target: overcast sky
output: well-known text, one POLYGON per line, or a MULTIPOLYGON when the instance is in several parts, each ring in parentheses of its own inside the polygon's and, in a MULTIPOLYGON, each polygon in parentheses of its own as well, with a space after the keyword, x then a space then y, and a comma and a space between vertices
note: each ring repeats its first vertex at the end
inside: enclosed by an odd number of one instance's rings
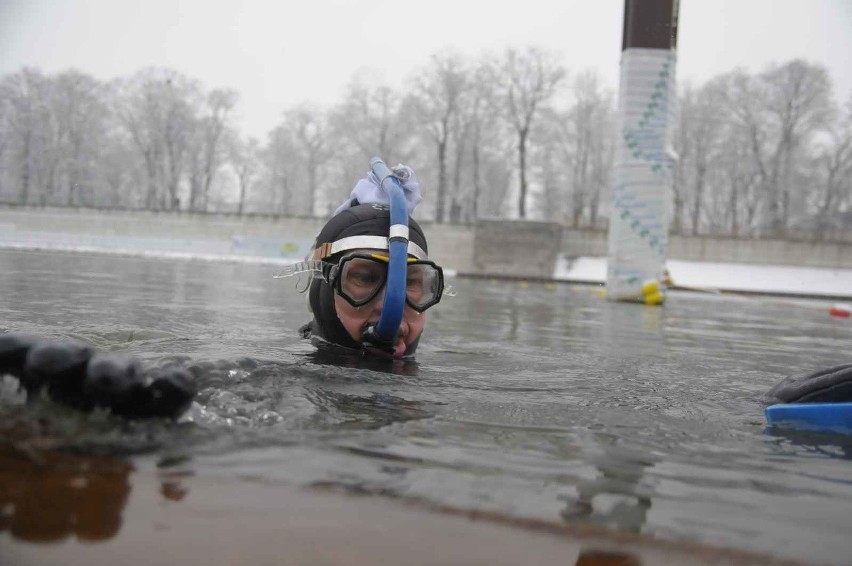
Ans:
MULTIPOLYGON (((471 56, 509 46, 536 45, 559 52, 570 70, 594 67, 616 89, 621 42, 623 0, 352 0, 256 1, 228 2, 220 0, 0 0, 0 76, 30 65, 49 73, 75 68, 104 80, 129 75, 147 66, 167 66, 202 81, 205 88, 229 87, 240 92, 239 114, 243 132, 262 137, 280 120, 282 110, 304 101, 324 105, 336 103, 355 72, 375 71, 388 82, 402 80, 412 69, 426 63, 430 54, 449 46, 471 56)), ((800 58, 827 66, 835 82, 837 99, 845 101, 852 93, 852 0, 681 0, 678 54, 678 78, 699 82, 739 66, 757 72, 770 63, 800 58)))

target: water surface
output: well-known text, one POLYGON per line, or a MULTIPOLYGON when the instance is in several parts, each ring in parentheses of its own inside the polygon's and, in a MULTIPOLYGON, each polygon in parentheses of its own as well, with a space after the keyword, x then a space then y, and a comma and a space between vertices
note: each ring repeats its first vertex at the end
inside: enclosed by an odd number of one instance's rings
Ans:
POLYGON ((850 549, 852 492, 851 441, 839 435, 789 433, 766 428, 759 396, 783 376, 850 361, 852 323, 828 316, 828 304, 673 293, 664 308, 607 303, 592 288, 472 279, 452 280, 458 294, 427 312, 429 320, 415 363, 377 364, 318 352, 295 332, 307 319, 306 296, 295 291, 293 280, 273 280, 271 266, 88 255, 0 251, 0 330, 80 338, 101 349, 132 352, 149 364, 184 363, 198 376, 200 391, 196 404, 181 424, 119 423, 104 415, 84 417, 48 404, 26 408, 8 377, 0 393, 0 417, 7 427, 48 429, 51 445, 70 453, 115 457, 134 466, 174 469, 176 473, 298 485, 332 485, 362 493, 418 499, 429 503, 694 541, 818 562, 845 563, 850 549))

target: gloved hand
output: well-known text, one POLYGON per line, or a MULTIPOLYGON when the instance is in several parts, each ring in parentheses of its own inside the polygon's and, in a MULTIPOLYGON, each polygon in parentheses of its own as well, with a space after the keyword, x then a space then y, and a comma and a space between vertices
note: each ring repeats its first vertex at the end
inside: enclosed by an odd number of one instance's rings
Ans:
MULTIPOLYGON (((377 203, 386 205, 390 203, 390 197, 382 186, 380 181, 373 172, 369 171, 364 179, 359 180, 350 193, 350 197, 346 200, 335 210, 334 215, 359 204, 377 203)), ((414 210, 422 200, 419 181, 413 169, 403 164, 399 164, 392 168, 393 173, 400 181, 406 201, 409 215, 413 215, 414 210)))
POLYGON ((786 378, 767 392, 765 396, 765 401, 770 404, 783 403, 835 403, 852 402, 852 364, 846 364, 820 370, 803 376, 791 376, 786 378))
POLYGON ((132 356, 116 354, 100 354, 91 348, 76 342, 67 341, 59 342, 22 334, 1 334, 0 339, 0 375, 8 374, 18 378, 29 399, 45 390, 52 400, 87 412, 96 407, 107 408, 114 414, 130 418, 164 417, 177 418, 188 408, 196 392, 196 386, 192 376, 186 369, 176 366, 145 370, 139 361, 132 356))

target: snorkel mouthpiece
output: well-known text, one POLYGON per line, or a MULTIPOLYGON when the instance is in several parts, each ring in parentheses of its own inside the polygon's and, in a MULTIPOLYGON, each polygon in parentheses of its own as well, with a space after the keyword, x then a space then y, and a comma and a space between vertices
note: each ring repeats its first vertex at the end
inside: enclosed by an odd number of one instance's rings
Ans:
POLYGON ((362 345, 390 352, 394 352, 394 343, 398 335, 403 316, 406 294, 407 259, 409 235, 407 202, 400 181, 379 157, 373 157, 370 162, 372 172, 378 179, 383 190, 388 193, 390 205, 390 225, 388 237, 389 258, 385 294, 380 319, 374 324, 368 325, 362 334, 362 345))
POLYGON ((394 343, 397 336, 393 336, 390 340, 386 340, 379 336, 376 330, 378 323, 368 323, 365 327, 362 333, 362 346, 366 348, 371 348, 383 351, 393 355, 395 350, 394 343))

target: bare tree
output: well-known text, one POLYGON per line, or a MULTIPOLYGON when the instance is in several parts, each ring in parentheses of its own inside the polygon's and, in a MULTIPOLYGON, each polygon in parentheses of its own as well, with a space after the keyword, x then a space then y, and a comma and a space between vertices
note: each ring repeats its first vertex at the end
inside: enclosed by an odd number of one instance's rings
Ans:
POLYGON ((593 139, 592 122, 594 115, 595 107, 598 103, 597 96, 597 77, 594 73, 584 72, 575 79, 573 87, 575 102, 568 116, 575 144, 575 152, 573 156, 571 183, 571 191, 572 195, 570 220, 573 227, 578 227, 581 222, 590 188, 588 182, 593 139))
POLYGON ((330 146, 327 139, 328 129, 325 114, 317 109, 306 106, 301 106, 290 110, 285 113, 283 126, 292 132, 292 139, 296 145, 297 155, 304 168, 306 184, 305 189, 307 199, 306 210, 307 216, 313 216, 316 212, 315 208, 320 187, 321 170, 331 156, 330 146))
POLYGON ((460 141, 459 136, 460 124, 459 115, 461 98, 468 84, 468 70, 459 55, 453 51, 432 56, 428 67, 418 71, 415 80, 416 87, 410 95, 410 105, 421 128, 423 128, 435 146, 438 169, 437 195, 435 220, 440 223, 445 221, 445 206, 448 183, 448 173, 447 152, 451 137, 456 133, 456 146, 460 141))
POLYGON ((829 127, 827 139, 820 145, 816 159, 817 165, 821 170, 822 182, 818 184, 811 196, 812 204, 816 210, 817 218, 816 237, 820 239, 825 238, 832 229, 837 227, 836 215, 849 208, 852 203, 852 95, 845 105, 844 116, 829 127))
POLYGON ((0 201, 4 200, 6 189, 6 152, 10 146, 11 130, 10 123, 12 111, 11 106, 11 101, 5 96, 4 81, 0 81, 0 201))
POLYGON ((67 71, 54 78, 54 98, 61 145, 63 175, 66 187, 65 198, 67 206, 77 205, 87 202, 92 202, 100 188, 97 184, 98 172, 101 168, 99 161, 102 150, 109 142, 107 136, 111 114, 105 99, 106 87, 93 78, 77 71, 67 71))
POLYGON ((0 87, 0 94, 7 109, 5 130, 9 139, 4 142, 13 168, 12 177, 18 188, 17 201, 21 204, 28 204, 38 187, 43 169, 44 148, 48 135, 45 130, 48 121, 47 80, 39 70, 24 67, 20 72, 4 78, 0 87))
POLYGON ((376 85, 368 78, 358 75, 347 87, 343 102, 332 110, 330 118, 335 135, 343 143, 369 159, 373 155, 388 156, 392 154, 398 155, 401 150, 400 144, 405 137, 400 119, 400 112, 403 100, 399 92, 384 85, 376 85))
POLYGON ((692 114, 692 127, 687 130, 688 134, 691 138, 690 144, 692 148, 691 156, 694 167, 692 198, 690 209, 692 234, 696 235, 700 232, 702 209, 705 205, 705 192, 708 182, 708 174, 711 170, 711 165, 721 141, 719 136, 723 123, 721 119, 724 100, 721 85, 711 81, 697 92, 694 100, 684 111, 692 114))
POLYGON ((682 234, 684 230, 684 220, 689 187, 689 170, 693 157, 692 137, 690 133, 692 129, 692 114, 691 109, 694 103, 695 95, 695 89, 688 83, 683 85, 677 104, 677 117, 674 127, 673 141, 674 149, 678 157, 674 166, 672 195, 673 199, 671 229, 675 234, 682 234))
POLYGON ((761 218, 764 208, 768 208, 768 200, 772 193, 772 175, 771 136, 768 130, 765 108, 761 101, 765 95, 758 80, 740 69, 716 80, 726 80, 728 85, 726 110, 730 118, 729 128, 736 140, 744 139, 743 147, 747 148, 748 169, 753 171, 752 177, 747 186, 749 190, 739 199, 743 206, 743 225, 752 234, 760 230, 761 218))
POLYGON ((514 129, 517 136, 517 151, 520 182, 518 208, 519 217, 525 218, 528 185, 527 174, 527 146, 530 135, 542 106, 551 100, 568 72, 551 55, 535 47, 529 47, 523 50, 507 49, 499 63, 499 93, 503 100, 505 116, 514 129))
POLYGON ((575 227, 580 226, 587 211, 592 226, 596 221, 601 193, 608 178, 606 171, 612 164, 612 154, 608 150, 611 144, 608 139, 612 134, 612 96, 602 87, 599 75, 595 71, 585 70, 575 79, 571 89, 573 100, 571 107, 565 116, 560 119, 561 139, 565 161, 570 170, 570 224, 575 227))
POLYGON ((772 180, 774 197, 769 200, 770 221, 775 232, 781 232, 787 227, 790 214, 791 187, 788 181, 797 152, 812 134, 823 127, 831 113, 831 81, 825 68, 799 60, 795 60, 780 66, 771 68, 760 76, 766 87, 766 103, 768 111, 774 119, 775 134, 777 139, 773 158, 772 180))
POLYGON ((708 170, 725 170, 731 206, 726 209, 731 218, 728 224, 732 233, 741 233, 741 227, 756 232, 765 226, 773 236, 784 235, 791 223, 791 211, 795 210, 804 215, 807 198, 807 168, 815 137, 824 129, 833 110, 830 81, 824 69, 799 61, 792 61, 784 65, 771 67, 761 75, 753 76, 739 70, 717 78, 712 82, 725 103, 717 121, 721 121, 726 141, 718 150, 722 163, 715 164, 712 157, 708 170), (733 148, 738 148, 740 157, 731 154, 733 148), (742 217, 736 217, 741 209, 742 217))
POLYGON ((487 146, 494 142, 500 127, 492 118, 497 104, 494 94, 494 75, 492 67, 486 63, 479 63, 473 73, 473 79, 464 101, 462 114, 466 123, 469 124, 471 173, 472 192, 470 201, 468 221, 474 221, 479 217, 480 209, 480 196, 485 188, 483 182, 484 151, 487 146))
POLYGON ((231 90, 218 89, 212 91, 207 95, 202 116, 197 119, 193 130, 196 135, 189 147, 190 157, 190 185, 189 208, 193 211, 200 207, 203 211, 207 209, 210 191, 218 169, 222 165, 226 155, 224 139, 231 136, 230 114, 239 99, 237 93, 231 90))
POLYGON ((143 206, 145 194, 137 189, 141 184, 144 188, 145 178, 145 170, 144 165, 138 156, 138 151, 129 134, 121 125, 117 125, 111 119, 104 143, 100 150, 97 166, 100 183, 100 189, 93 199, 100 206, 107 206, 139 208, 143 206))
POLYGON ((129 133, 143 161, 146 179, 145 207, 153 209, 174 209, 179 207, 179 189, 181 180, 187 167, 187 160, 195 137, 196 117, 202 98, 198 83, 169 69, 145 69, 121 84, 121 99, 123 104, 119 113, 122 123, 129 133))
POLYGON ((387 161, 400 162, 416 166, 422 183, 428 174, 416 165, 423 160, 422 155, 413 151, 415 145, 413 141, 417 136, 413 112, 406 112, 407 103, 400 90, 384 85, 375 77, 359 72, 346 88, 343 101, 328 111, 328 137, 329 149, 335 158, 328 166, 327 178, 332 189, 327 204, 331 209, 351 190, 354 181, 364 176, 368 168, 369 158, 379 155, 387 161), (415 155, 419 158, 416 162, 411 160, 415 155))
POLYGON ((736 236, 748 233, 755 226, 757 207, 760 201, 759 187, 760 175, 759 169, 751 157, 752 141, 749 132, 728 118, 723 125, 724 130, 720 135, 721 141, 716 159, 713 165, 721 177, 719 189, 727 195, 727 204, 725 208, 727 233, 736 236))
POLYGON ((611 186, 611 177, 615 161, 616 135, 614 98, 612 91, 608 89, 600 91, 601 103, 597 106, 592 125, 593 136, 591 142, 592 149, 589 181, 591 188, 591 193, 589 201, 589 212, 588 216, 589 226, 594 228, 598 226, 601 202, 606 200, 611 186))
POLYGON ((237 177, 239 189, 238 206, 237 210, 239 215, 243 215, 246 208, 246 203, 250 189, 256 178, 260 167, 260 149, 258 139, 250 137, 246 142, 234 137, 229 145, 230 162, 237 177))
POLYGON ((266 179, 265 185, 267 189, 269 204, 268 210, 278 214, 293 215, 294 207, 294 192, 297 185, 296 176, 298 162, 297 153, 297 146, 292 131, 280 124, 270 133, 268 142, 261 152, 261 159, 265 167, 266 179))
POLYGON ((548 107, 542 110, 542 125, 531 137, 528 164, 533 176, 538 178, 542 187, 543 219, 566 224, 566 219, 571 216, 570 209, 576 201, 568 197, 571 186, 570 177, 574 167, 572 162, 575 156, 575 142, 574 133, 569 126, 569 112, 559 112, 548 107))

